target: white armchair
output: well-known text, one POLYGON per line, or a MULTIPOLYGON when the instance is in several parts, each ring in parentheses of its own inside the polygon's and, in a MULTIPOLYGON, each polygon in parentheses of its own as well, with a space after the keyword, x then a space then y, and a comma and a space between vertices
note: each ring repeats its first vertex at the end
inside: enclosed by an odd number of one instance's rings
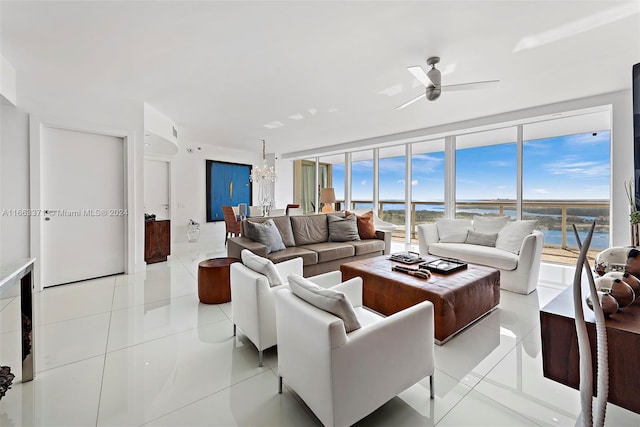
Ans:
POLYGON ((432 302, 426 301, 387 317, 382 317, 362 307, 362 282, 359 277, 332 288, 344 292, 351 303, 362 327, 346 334, 343 320, 326 311, 319 309, 293 294, 288 288, 276 292, 276 308, 278 347, 279 390, 281 394, 283 379, 305 402, 325 426, 349 426, 375 410, 398 394, 430 375, 430 393, 434 396, 433 378, 434 370, 434 318, 432 302))
MULTIPOLYGON (((248 268, 240 262, 230 265, 231 306, 232 310, 233 333, 234 337, 238 327, 257 348, 259 353, 259 366, 263 366, 263 351, 277 344, 276 333, 275 300, 274 295, 277 290, 287 287, 287 283, 277 286, 271 287, 266 276, 248 268)), ((301 257, 274 264, 274 266, 285 282, 290 274, 303 275, 303 262, 301 257)), ((327 288, 340 283, 342 278, 339 270, 308 278, 320 286, 327 288)))

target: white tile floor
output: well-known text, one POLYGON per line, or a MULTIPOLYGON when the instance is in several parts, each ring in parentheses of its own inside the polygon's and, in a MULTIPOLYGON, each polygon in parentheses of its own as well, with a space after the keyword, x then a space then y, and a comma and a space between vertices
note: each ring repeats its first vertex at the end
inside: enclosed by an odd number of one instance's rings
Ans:
MULTIPOLYGON (((241 335, 233 339, 229 305, 200 305, 197 295, 197 265, 200 260, 226 255, 221 243, 202 242, 174 244, 170 262, 149 265, 145 273, 105 278, 47 289, 35 295, 36 380, 23 384, 19 383, 18 299, 0 301, 0 362, 14 367, 18 376, 13 387, 0 402, 0 426, 50 425, 54 426, 127 425, 187 426, 196 425, 251 426, 319 425, 318 421, 296 395, 286 389, 282 395, 277 395, 277 353, 274 348, 266 352, 264 368, 258 368, 256 348, 241 335)), ((573 425, 579 412, 579 397, 577 391, 546 379, 542 376, 539 309, 562 289, 544 281, 532 295, 524 296, 502 291, 500 308, 436 350, 436 399, 430 400, 427 379, 407 390, 361 421, 357 425, 388 426, 573 425)), ((607 411, 607 426, 640 426, 640 416, 610 404, 607 411)))

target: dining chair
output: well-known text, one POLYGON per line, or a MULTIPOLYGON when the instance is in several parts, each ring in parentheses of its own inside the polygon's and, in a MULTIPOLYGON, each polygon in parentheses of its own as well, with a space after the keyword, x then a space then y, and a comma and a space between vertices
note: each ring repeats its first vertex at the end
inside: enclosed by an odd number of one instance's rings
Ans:
POLYGON ((225 224, 226 233, 225 234, 225 246, 230 235, 232 237, 241 235, 241 221, 239 221, 235 212, 232 206, 222 206, 222 208, 225 224))

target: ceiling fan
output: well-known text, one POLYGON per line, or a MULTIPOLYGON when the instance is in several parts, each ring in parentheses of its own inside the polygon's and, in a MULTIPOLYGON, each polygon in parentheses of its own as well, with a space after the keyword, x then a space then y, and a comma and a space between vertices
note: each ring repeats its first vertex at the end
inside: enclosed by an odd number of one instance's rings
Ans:
POLYGON ((434 101, 440 97, 441 91, 449 91, 468 90, 483 89, 495 86, 499 83, 499 80, 482 81, 449 85, 441 85, 441 72, 435 67, 440 61, 440 57, 431 57, 427 59, 427 65, 432 67, 426 74, 421 66, 415 66, 407 67, 407 70, 421 83, 426 87, 426 91, 414 98, 395 108, 397 110, 401 109, 425 97, 430 101, 434 101))

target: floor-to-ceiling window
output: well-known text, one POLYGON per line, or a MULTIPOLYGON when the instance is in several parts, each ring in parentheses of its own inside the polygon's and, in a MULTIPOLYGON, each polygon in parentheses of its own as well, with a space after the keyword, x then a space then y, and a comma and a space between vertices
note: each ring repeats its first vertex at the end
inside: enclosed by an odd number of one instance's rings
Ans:
MULTIPOLYGON (((563 134, 557 131, 551 134, 542 123, 523 126, 523 219, 536 219, 545 237, 545 246, 551 248, 577 250, 577 243, 571 226, 575 224, 583 240, 590 225, 595 221, 596 227, 590 248, 600 250, 609 246, 609 226, 610 174, 610 133, 607 119, 600 114, 594 114, 587 117, 574 117, 563 119, 567 123, 574 121, 589 121, 593 126, 591 131, 574 134, 563 134)), ((554 257, 566 256, 565 252, 552 250, 554 257)))
POLYGON ((515 204, 517 195, 517 129, 512 127, 456 136, 456 164, 455 168, 456 184, 456 218, 471 218, 475 215, 506 215, 516 218, 515 204))
POLYGON ((374 208, 373 203, 373 198, 374 194, 373 189, 374 176, 373 159, 373 150, 366 150, 352 153, 351 172, 352 177, 351 184, 351 206, 346 208, 357 209, 374 208))
POLYGON ((411 195, 412 240, 416 239, 416 226, 425 223, 433 223, 444 216, 445 176, 445 164, 444 139, 421 142, 412 144, 411 175, 412 190, 411 195))
POLYGON ((406 153, 404 144, 400 146, 386 147, 379 149, 379 198, 380 210, 379 215, 384 221, 391 222, 399 227, 394 232, 394 237, 403 239, 405 235, 405 211, 406 207, 405 200, 406 153))

